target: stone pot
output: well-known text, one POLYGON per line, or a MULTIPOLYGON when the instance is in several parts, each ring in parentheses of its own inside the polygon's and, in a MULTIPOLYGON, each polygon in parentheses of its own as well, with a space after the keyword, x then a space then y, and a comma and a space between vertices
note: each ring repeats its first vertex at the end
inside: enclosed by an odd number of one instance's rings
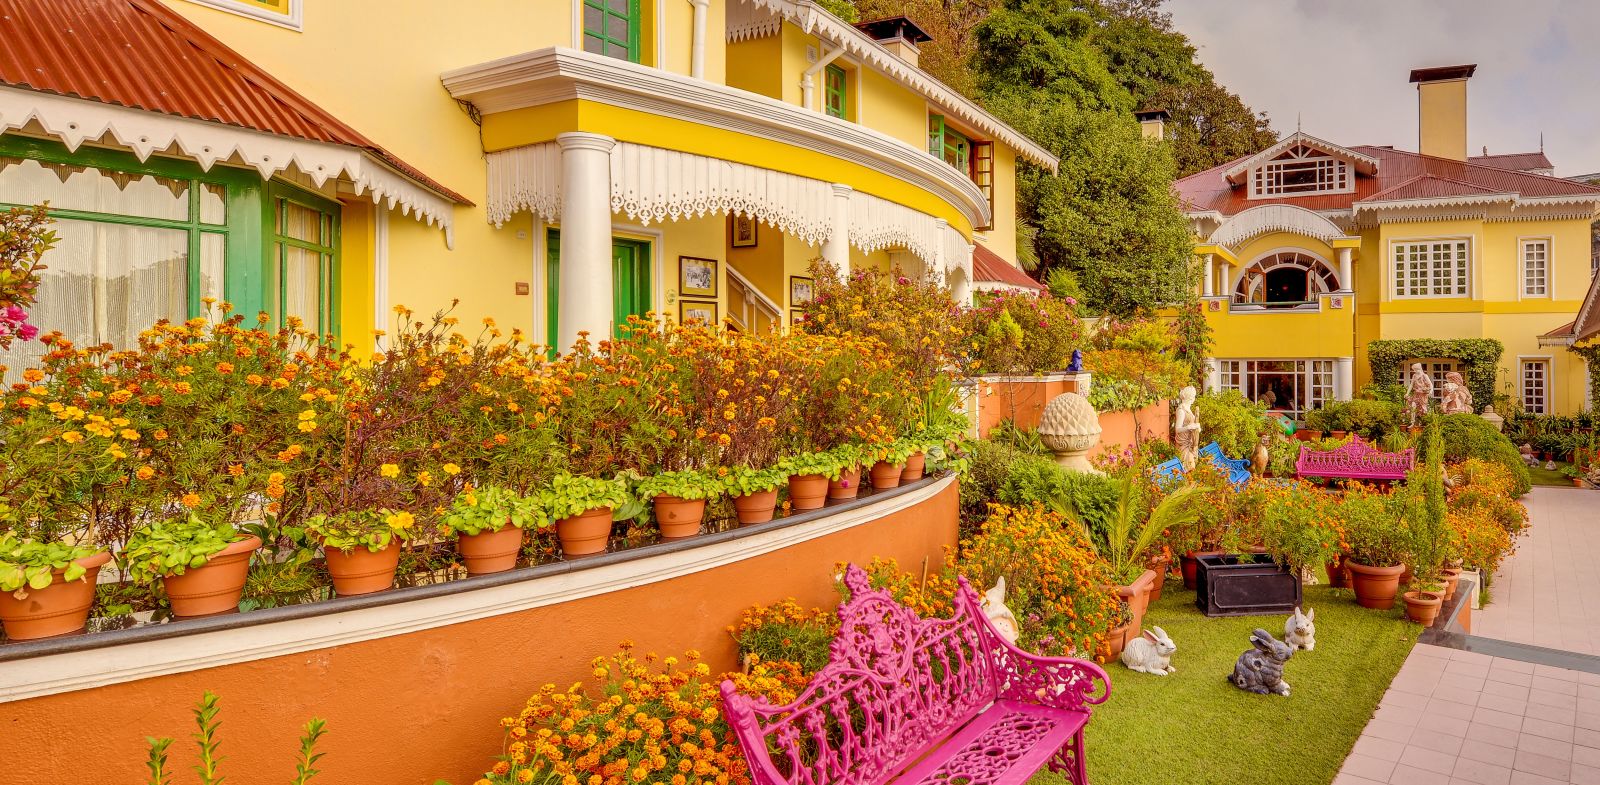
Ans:
POLYGON ((706 499, 688 500, 668 495, 657 495, 653 501, 655 516, 663 539, 681 539, 699 534, 704 517, 706 499))
POLYGON ((1115 587, 1116 594, 1128 603, 1132 618, 1130 628, 1132 637, 1136 637, 1142 633, 1142 621, 1149 603, 1151 586, 1156 580, 1156 573, 1152 570, 1147 569, 1126 586, 1115 587))
POLYGON ((828 486, 827 499, 852 499, 857 497, 860 487, 861 468, 857 466, 841 472, 839 480, 830 480, 828 486))
POLYGON ((576 557, 596 554, 605 552, 611 531, 613 510, 609 507, 604 507, 587 511, 579 515, 559 520, 555 525, 564 557, 576 557))
POLYGON ((908 482, 919 480, 924 476, 926 456, 924 452, 917 452, 907 457, 907 458, 901 477, 901 482, 908 482))
POLYGON ((180 575, 165 575, 162 579, 174 616, 191 617, 218 614, 237 610, 247 578, 251 556, 262 543, 260 537, 249 535, 231 543, 223 550, 210 557, 205 564, 197 568, 190 568, 180 575))
POLYGON ((333 582, 336 595, 349 596, 387 591, 393 585, 401 551, 401 541, 397 538, 392 538, 390 544, 382 550, 374 552, 364 546, 356 546, 347 552, 338 548, 324 548, 325 560, 333 582))
POLYGON ((797 511, 820 509, 824 506, 829 494, 829 480, 822 474, 809 474, 807 475, 794 475, 788 478, 789 493, 792 508, 797 511))
POLYGON ((43 589, 25 591, 19 600, 14 592, 0 592, 0 624, 10 640, 30 640, 78 632, 85 627, 94 596, 99 569, 112 559, 109 551, 102 551, 73 561, 85 568, 86 572, 79 581, 65 582, 62 577, 64 569, 54 571, 53 583, 43 589))
POLYGON ((1425 627, 1432 627, 1440 613, 1444 597, 1440 593, 1432 592, 1410 591, 1403 595, 1407 618, 1411 621, 1418 623, 1425 627))
POLYGON ((731 498, 738 522, 742 525, 749 525, 767 522, 774 518, 777 501, 778 489, 774 489, 742 495, 735 495, 731 498))
POLYGON ((1405 565, 1382 566, 1374 567, 1347 560, 1345 565, 1350 574, 1352 588, 1360 605, 1367 608, 1386 610, 1392 608, 1401 583, 1401 575, 1406 569, 1405 565))
POLYGON ((1131 634, 1133 627, 1131 622, 1109 630, 1107 634, 1107 653, 1105 662, 1110 663, 1118 660, 1128 641, 1131 637, 1137 637, 1137 633, 1131 634))
POLYGON ((457 551, 469 575, 478 575, 502 572, 514 568, 523 544, 523 530, 507 524, 497 529, 483 531, 476 534, 462 534, 458 536, 457 551))
POLYGON ((900 485, 906 464, 893 464, 886 461, 880 461, 873 465, 870 471, 870 481, 873 488, 877 490, 894 488, 900 485))

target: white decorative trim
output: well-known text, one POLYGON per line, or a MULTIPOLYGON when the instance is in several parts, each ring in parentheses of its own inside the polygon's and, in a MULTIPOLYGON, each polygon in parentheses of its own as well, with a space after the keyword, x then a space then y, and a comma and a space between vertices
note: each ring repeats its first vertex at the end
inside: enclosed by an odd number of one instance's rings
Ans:
POLYGON ((525 210, 550 223, 559 223, 562 199, 561 178, 562 170, 560 145, 554 141, 488 153, 486 157, 487 181, 487 218, 496 227, 502 226, 514 213, 525 210))
POLYGON ((1371 175, 1378 173, 1379 159, 1355 151, 1326 141, 1302 132, 1297 131, 1258 153, 1240 161, 1224 172, 1225 179, 1236 185, 1243 182, 1240 178, 1246 175, 1251 169, 1273 159, 1296 144, 1315 148, 1355 165, 1356 170, 1362 174, 1371 175))
MULTIPOLYGON (((390 236, 390 213, 385 210, 376 210, 374 217, 374 262, 373 293, 374 315, 373 329, 386 332, 391 319, 389 304, 390 236)), ((386 334, 375 338, 375 349, 384 352, 390 344, 389 338, 386 334)))
POLYGON ((1207 242, 1236 250, 1250 240, 1268 233, 1282 231, 1312 238, 1328 243, 1338 239, 1349 239, 1344 231, 1327 218, 1315 212, 1290 204, 1270 204, 1250 208, 1230 217, 1211 233, 1207 242))
POLYGON ((745 2, 727 3, 725 24, 727 43, 737 43, 776 35, 780 32, 783 20, 779 15, 770 9, 745 2))
POLYGON ((971 179, 922 149, 866 127, 753 93, 619 60, 560 47, 552 47, 447 72, 441 78, 452 97, 472 102, 482 113, 492 114, 569 100, 580 99, 663 116, 786 144, 856 164, 930 192, 955 207, 974 226, 988 225, 992 217, 987 198, 971 179))
POLYGON ((231 126, 16 88, 0 87, 0 133, 23 128, 32 122, 74 151, 84 143, 113 143, 132 152, 142 161, 159 152, 191 159, 207 170, 217 163, 237 163, 254 168, 265 181, 293 166, 320 187, 329 179, 343 179, 353 184, 356 195, 366 194, 373 202, 444 229, 448 243, 453 243, 453 203, 394 170, 369 152, 355 147, 297 139, 231 126))
POLYGON ((303 0, 289 0, 289 14, 280 14, 257 4, 240 0, 188 0, 192 2, 226 12, 248 17, 299 32, 303 29, 303 0))
POLYGON ((469 622, 654 584, 732 564, 862 526, 937 497, 956 481, 948 475, 923 487, 805 523, 669 553, 526 580, 373 607, 230 629, 43 656, 9 662, 0 667, 0 703, 27 699, 363 642, 469 622))
POLYGON ((849 238, 852 245, 867 253, 888 248, 905 248, 932 266, 945 240, 941 235, 938 219, 903 206, 859 191, 850 193, 850 213, 849 238))
POLYGON ((1450 207, 1474 205, 1515 204, 1519 198, 1513 193, 1494 193, 1492 194, 1473 194, 1452 196, 1372 201, 1359 201, 1353 204, 1352 211, 1357 214, 1378 210, 1416 208, 1450 207))
POLYGON ((704 156, 619 141, 611 152, 611 209, 646 224, 711 215, 734 214, 752 217, 815 246, 825 240, 831 232, 830 211, 832 195, 828 182, 704 156))

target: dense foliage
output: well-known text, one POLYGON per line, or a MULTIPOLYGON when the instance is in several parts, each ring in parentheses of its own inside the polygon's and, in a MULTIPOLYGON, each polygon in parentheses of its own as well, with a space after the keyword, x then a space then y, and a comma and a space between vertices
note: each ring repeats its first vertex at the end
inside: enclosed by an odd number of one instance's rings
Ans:
POLYGON ((1367 347, 1372 378, 1382 384, 1388 384, 1399 379, 1403 364, 1415 359, 1440 358, 1460 360, 1463 365, 1463 379, 1472 396, 1474 408, 1480 410, 1494 401, 1494 388, 1499 360, 1504 350, 1503 344, 1497 340, 1488 338, 1465 338, 1461 339, 1403 339, 1370 341, 1367 347))
POLYGON ((1468 414, 1439 415, 1438 422, 1443 448, 1442 456, 1445 461, 1453 463, 1474 459, 1496 464, 1510 475, 1512 496, 1522 496, 1531 489, 1531 479, 1520 453, 1510 440, 1479 416, 1468 414))

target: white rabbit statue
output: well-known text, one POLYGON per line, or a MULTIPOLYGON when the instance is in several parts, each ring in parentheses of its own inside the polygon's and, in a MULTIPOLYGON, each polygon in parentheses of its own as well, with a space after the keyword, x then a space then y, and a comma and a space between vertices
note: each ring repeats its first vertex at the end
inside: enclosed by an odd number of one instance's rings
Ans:
POLYGON ((1309 651, 1314 650, 1315 642, 1314 608, 1304 614, 1297 605, 1292 616, 1286 621, 1284 642, 1294 649, 1309 651))
POLYGON ((1005 578, 1000 576, 994 586, 985 592, 981 604, 988 618, 1003 638, 1014 644, 1018 640, 1020 626, 1013 612, 1004 603, 1006 588, 1005 578))
POLYGON ((1160 627, 1153 627, 1144 631, 1143 635, 1129 642, 1121 655, 1121 662, 1131 670, 1161 676, 1165 676, 1176 671, 1170 662, 1171 655, 1176 651, 1176 645, 1160 627))

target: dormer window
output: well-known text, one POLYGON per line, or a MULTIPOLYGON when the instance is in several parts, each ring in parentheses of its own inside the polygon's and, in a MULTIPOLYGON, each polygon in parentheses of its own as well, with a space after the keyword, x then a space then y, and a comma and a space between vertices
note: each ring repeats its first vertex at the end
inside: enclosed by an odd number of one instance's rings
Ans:
POLYGON ((1296 144, 1253 171, 1251 178, 1251 198, 1270 198, 1322 193, 1343 193, 1352 191, 1350 165, 1308 145, 1296 144))

